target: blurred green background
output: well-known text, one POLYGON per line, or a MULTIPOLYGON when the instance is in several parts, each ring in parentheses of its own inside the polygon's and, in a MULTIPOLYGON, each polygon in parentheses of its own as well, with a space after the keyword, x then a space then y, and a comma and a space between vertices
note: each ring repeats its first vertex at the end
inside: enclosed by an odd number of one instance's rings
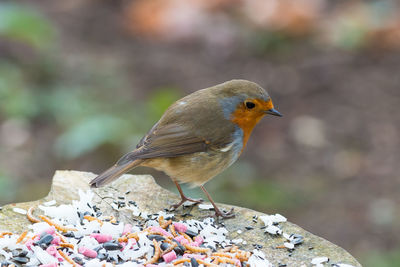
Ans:
MULTIPOLYGON (((52 175, 56 169, 73 169, 98 173, 112 164, 124 153, 130 151, 173 101, 191 92, 234 78, 242 78, 254 81, 267 88, 283 118, 267 117, 256 128, 246 150, 238 162, 206 186, 217 201, 251 208, 268 213, 279 212, 298 225, 343 247, 358 258, 364 266, 400 266, 400 148, 400 87, 400 6, 397 1, 259 0, 86 0, 53 1, 49 0, 3 1, 0 8, 0 204, 33 200, 45 196, 49 190, 52 175)), ((159 184, 172 190, 174 186, 164 174, 139 167, 134 173, 149 173, 155 176, 159 184)), ((200 190, 191 190, 190 195, 201 196, 200 190)))

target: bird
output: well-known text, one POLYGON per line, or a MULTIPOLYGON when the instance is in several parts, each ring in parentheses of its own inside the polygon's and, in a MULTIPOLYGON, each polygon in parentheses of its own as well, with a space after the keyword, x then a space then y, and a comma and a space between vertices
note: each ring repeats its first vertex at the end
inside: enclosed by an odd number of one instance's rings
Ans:
POLYGON ((194 187, 200 187, 214 208, 216 217, 229 218, 234 217, 233 209, 227 212, 220 210, 204 187, 205 183, 234 163, 243 151, 255 126, 265 115, 282 116, 280 112, 276 110, 268 93, 257 83, 245 80, 235 79, 207 88, 196 91, 174 102, 164 113, 159 120, 139 142, 134 150, 124 155, 111 167, 90 181, 90 187, 96 188, 104 185, 118 178, 123 174, 138 166, 150 167, 165 173, 172 179, 178 189, 181 199, 178 203, 171 206, 171 210, 175 210, 185 202, 201 203, 203 199, 193 199, 184 195, 180 184, 187 183, 194 187))

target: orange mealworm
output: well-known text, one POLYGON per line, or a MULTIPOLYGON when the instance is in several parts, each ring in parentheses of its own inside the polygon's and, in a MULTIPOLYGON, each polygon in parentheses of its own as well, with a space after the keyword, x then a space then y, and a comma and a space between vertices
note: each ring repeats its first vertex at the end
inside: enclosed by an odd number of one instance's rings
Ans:
POLYGON ((196 259, 196 261, 200 264, 204 264, 202 265, 207 266, 214 267, 219 265, 217 265, 212 263, 208 263, 200 259, 196 259))
POLYGON ((208 248, 204 248, 192 246, 188 244, 182 244, 186 249, 192 252, 199 253, 207 253, 211 250, 208 248))
POLYGON ((16 242, 16 244, 20 243, 22 240, 23 242, 23 240, 26 236, 28 232, 29 231, 24 231, 19 237, 16 242))
POLYGON ((0 234, 0 238, 4 237, 6 235, 13 235, 13 233, 11 232, 1 232, 0 234))
POLYGON ((155 239, 153 239, 153 243, 155 251, 153 257, 143 265, 152 264, 153 264, 157 262, 159 260, 161 253, 161 251, 160 247, 158 243, 155 239))
POLYGON ((223 257, 232 258, 232 256, 230 254, 218 252, 214 252, 216 253, 212 253, 212 257, 213 256, 223 257))
POLYGON ((128 237, 126 236, 122 236, 124 237, 119 237, 118 240, 119 243, 124 243, 122 242, 127 243, 128 241, 128 237))
POLYGON ((222 257, 218 257, 219 256, 215 257, 211 257, 211 258, 216 260, 216 264, 221 263, 225 264, 226 263, 231 264, 236 266, 240 266, 239 262, 234 260, 230 258, 222 257))
POLYGON ((229 252, 232 253, 236 253, 239 249, 237 248, 239 247, 235 245, 233 246, 232 246, 229 252))
POLYGON ((62 250, 58 250, 58 253, 69 263, 75 267, 76 266, 78 265, 63 251, 62 250))
POLYGON ((185 262, 190 262, 190 259, 188 258, 183 258, 179 259, 173 262, 174 266, 175 265, 181 264, 185 262))
POLYGON ((224 252, 231 252, 232 247, 226 247, 222 249, 220 249, 216 252, 226 253, 224 252))
POLYGON ((170 220, 166 221, 163 225, 160 226, 164 229, 165 229, 170 225, 172 224, 172 220, 170 220))
POLYGON ((163 225, 165 221, 163 216, 159 216, 158 218, 158 222, 161 227, 162 223, 163 225))
MULTIPOLYGON (((182 258, 180 259, 179 259, 173 262, 174 266, 175 265, 181 264, 185 262, 190 262, 190 258, 182 258)), ((204 266, 208 266, 213 267, 218 266, 218 265, 210 263, 208 263, 200 259, 196 259, 196 260, 199 264, 203 264, 204 266)))
POLYGON ((172 223, 169 227, 169 229, 172 235, 175 237, 177 236, 177 234, 175 230, 175 228, 173 224, 172 223))
POLYGON ((138 233, 131 233, 127 235, 128 240, 129 239, 132 238, 136 239, 137 242, 139 239, 138 233))
POLYGON ((159 216, 158 221, 161 228, 166 229, 172 222, 172 220, 165 221, 163 217, 164 216, 159 216))
POLYGON ((63 242, 58 245, 61 247, 65 247, 69 248, 74 249, 74 245, 70 243, 65 243, 63 242))
POLYGON ((58 230, 64 232, 73 231, 77 231, 77 229, 73 228, 68 228, 55 223, 48 218, 48 217, 42 215, 38 215, 40 216, 38 217, 47 223, 51 226, 53 226, 58 230))
POLYGON ((85 215, 84 218, 85 219, 89 221, 95 221, 100 222, 98 223, 102 226, 103 225, 103 221, 102 221, 99 219, 95 217, 89 215, 85 215))
POLYGON ((63 243, 68 243, 64 236, 57 232, 54 233, 59 237, 60 237, 60 241, 63 243))
POLYGON ((37 223, 41 221, 40 220, 33 216, 34 207, 33 206, 29 208, 26 215, 27 215, 28 220, 33 223, 37 223))
POLYGON ((247 262, 251 255, 250 252, 246 251, 239 250, 236 254, 235 257, 236 258, 240 260, 241 261, 245 261, 247 262))

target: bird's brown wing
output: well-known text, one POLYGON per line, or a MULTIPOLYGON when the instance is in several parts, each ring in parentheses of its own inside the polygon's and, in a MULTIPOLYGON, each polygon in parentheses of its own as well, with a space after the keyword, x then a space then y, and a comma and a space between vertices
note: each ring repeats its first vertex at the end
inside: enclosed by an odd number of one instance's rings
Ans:
POLYGON ((204 138, 196 135, 189 129, 177 123, 171 123, 160 125, 157 123, 139 143, 134 151, 128 153, 121 157, 117 163, 91 181, 90 184, 93 187, 99 187, 116 179, 123 174, 141 164, 145 159, 165 157, 175 157, 198 152, 204 152, 209 149, 213 149, 224 146, 229 143, 228 138, 224 139, 224 142, 216 142, 210 143, 204 138))
POLYGON ((127 154, 120 159, 117 164, 119 165, 133 160, 134 159, 144 159, 164 157, 175 157, 187 154, 206 151, 210 145, 205 138, 200 137, 193 134, 186 128, 176 123, 168 124, 158 128, 158 124, 155 125, 144 138, 140 141, 135 150, 127 154))

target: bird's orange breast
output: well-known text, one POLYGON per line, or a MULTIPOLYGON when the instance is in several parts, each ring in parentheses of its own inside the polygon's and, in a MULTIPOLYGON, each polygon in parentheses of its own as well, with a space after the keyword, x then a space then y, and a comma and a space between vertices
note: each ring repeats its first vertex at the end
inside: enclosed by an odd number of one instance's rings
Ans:
POLYGON ((237 125, 242 129, 243 133, 243 143, 242 152, 245 147, 250 136, 252 131, 257 123, 260 121, 265 114, 264 110, 268 110, 274 107, 271 100, 265 101, 256 99, 258 100, 254 100, 257 104, 257 108, 253 110, 249 110, 242 104, 239 105, 236 110, 232 113, 231 117, 231 121, 237 125))

